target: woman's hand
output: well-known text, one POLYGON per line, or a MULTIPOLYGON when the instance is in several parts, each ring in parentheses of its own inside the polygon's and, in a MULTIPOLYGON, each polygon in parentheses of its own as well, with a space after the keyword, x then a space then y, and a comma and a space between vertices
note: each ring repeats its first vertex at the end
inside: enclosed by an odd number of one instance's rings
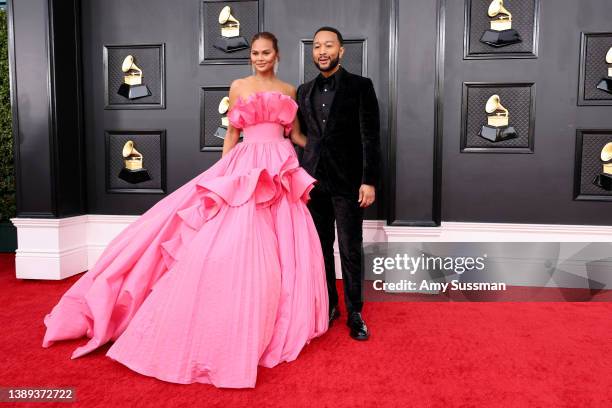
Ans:
POLYGON ((306 146, 308 140, 306 136, 301 132, 299 121, 296 116, 292 125, 292 128, 290 136, 292 143, 293 143, 303 148, 306 146))

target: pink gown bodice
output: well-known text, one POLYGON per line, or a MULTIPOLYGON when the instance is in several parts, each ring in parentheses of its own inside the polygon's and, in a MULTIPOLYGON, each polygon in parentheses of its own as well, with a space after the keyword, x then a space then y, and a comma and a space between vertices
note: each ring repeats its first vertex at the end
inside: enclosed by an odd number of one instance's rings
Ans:
POLYGON ((239 98, 228 114, 228 118, 233 127, 243 130, 244 136, 243 143, 261 143, 278 142, 282 141, 290 134, 298 107, 296 102, 289 96, 280 92, 272 91, 266 91, 262 92, 257 92, 249 96, 245 99, 239 98))

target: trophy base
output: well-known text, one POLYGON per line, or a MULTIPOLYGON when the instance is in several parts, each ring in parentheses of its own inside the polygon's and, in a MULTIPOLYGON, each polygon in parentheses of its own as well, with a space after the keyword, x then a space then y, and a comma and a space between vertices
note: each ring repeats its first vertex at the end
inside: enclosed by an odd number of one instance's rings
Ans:
POLYGON ((522 40, 518 32, 514 29, 509 29, 501 31, 497 31, 488 29, 484 32, 480 40, 481 42, 493 47, 497 48, 506 46, 522 42, 522 40))
POLYGON ((512 126, 494 127, 487 125, 483 125, 478 135, 492 142, 497 142, 510 139, 517 138, 518 136, 515 130, 512 126))
POLYGON ((227 128, 223 127, 218 127, 214 134, 214 136, 219 138, 221 139, 225 139, 227 131, 227 128))
POLYGON ((612 191, 612 176, 611 174, 601 173, 594 178, 593 184, 608 191, 612 191))
POLYGON ((131 85, 124 83, 122 83, 117 93, 131 100, 132 100, 152 95, 149 89, 146 85, 142 84, 136 85, 131 85))
POLYGON ((134 184, 140 183, 142 182, 151 180, 151 177, 146 169, 142 168, 143 169, 131 170, 126 168, 122 168, 118 176, 121 179, 129 183, 134 184))
POLYGON ((249 48, 249 44, 245 38, 241 36, 229 38, 218 36, 213 43, 214 47, 224 52, 229 53, 249 48))
POLYGON ((612 78, 603 78, 598 84, 596 88, 609 93, 612 93, 612 78))

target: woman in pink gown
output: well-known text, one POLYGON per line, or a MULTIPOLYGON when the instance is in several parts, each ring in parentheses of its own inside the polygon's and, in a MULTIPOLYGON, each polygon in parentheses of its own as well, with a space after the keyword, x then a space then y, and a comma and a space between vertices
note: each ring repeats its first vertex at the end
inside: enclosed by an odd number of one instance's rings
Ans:
POLYGON ((47 328, 42 347, 48 347, 56 341, 87 336, 91 339, 73 352, 72 359, 82 356, 110 341, 114 341, 106 355, 137 372, 171 382, 185 384, 197 382, 232 388, 255 387, 258 364, 268 368, 296 358, 304 346, 328 329, 328 301, 324 265, 319 238, 306 204, 315 180, 299 166, 292 141, 304 143, 296 118, 297 105, 293 97, 295 90, 275 77, 274 68, 278 55, 276 40, 270 33, 258 33, 250 44, 254 76, 233 82, 230 92, 229 128, 222 159, 157 203, 111 241, 92 269, 85 273, 64 295, 43 321, 47 328), (240 128, 245 140, 236 144, 240 128))

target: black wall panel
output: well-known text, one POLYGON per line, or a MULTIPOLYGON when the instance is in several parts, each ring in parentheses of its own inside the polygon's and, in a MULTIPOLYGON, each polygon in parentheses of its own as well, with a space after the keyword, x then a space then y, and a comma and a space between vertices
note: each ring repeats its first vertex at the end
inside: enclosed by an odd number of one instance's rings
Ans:
MULTIPOLYGON (((576 133, 581 129, 612 129, 612 106, 579 104, 580 75, 582 33, 609 33, 610 0, 540 0, 526 21, 535 18, 538 27, 518 24, 524 0, 512 1, 517 28, 525 27, 536 42, 526 55, 490 55, 478 48, 478 59, 465 49, 467 35, 470 45, 488 21, 477 21, 479 13, 466 15, 467 0, 388 0, 375 2, 362 0, 313 1, 260 0, 258 13, 264 28, 279 35, 281 56, 279 78, 299 85, 309 54, 300 52, 318 26, 335 25, 349 38, 363 42, 363 69, 373 79, 380 104, 384 176, 376 205, 365 213, 369 219, 386 219, 390 224, 434 226, 446 221, 591 224, 612 225, 610 201, 574 200, 576 133), (495 151, 461 151, 463 88, 468 83, 534 83, 532 147, 527 154, 505 154, 495 151)), ((200 0, 171 3, 161 0, 142 2, 75 0, 60 3, 54 0, 23 0, 9 2, 9 14, 12 25, 11 74, 14 105, 19 216, 59 217, 84 213, 140 214, 163 197, 163 193, 109 193, 106 188, 105 131, 165 130, 166 193, 170 193, 220 159, 220 151, 201 149, 201 87, 228 87, 233 79, 251 74, 245 63, 200 64, 200 0), (165 105, 157 109, 105 109, 103 50, 106 45, 165 44, 165 105)))
POLYGON ((577 105, 581 32, 610 31, 609 16, 612 12, 612 2, 605 0, 574 1, 570 0, 541 0, 538 57, 533 59, 467 60, 463 58, 464 4, 460 1, 448 1, 446 9, 446 38, 444 78, 444 120, 442 202, 442 219, 449 221, 612 225, 612 213, 609 202, 574 201, 573 188, 576 128, 612 128, 612 108, 603 106, 581 106, 577 105), (461 101, 463 82, 532 82, 536 83, 534 145, 533 154, 460 153, 461 101))

